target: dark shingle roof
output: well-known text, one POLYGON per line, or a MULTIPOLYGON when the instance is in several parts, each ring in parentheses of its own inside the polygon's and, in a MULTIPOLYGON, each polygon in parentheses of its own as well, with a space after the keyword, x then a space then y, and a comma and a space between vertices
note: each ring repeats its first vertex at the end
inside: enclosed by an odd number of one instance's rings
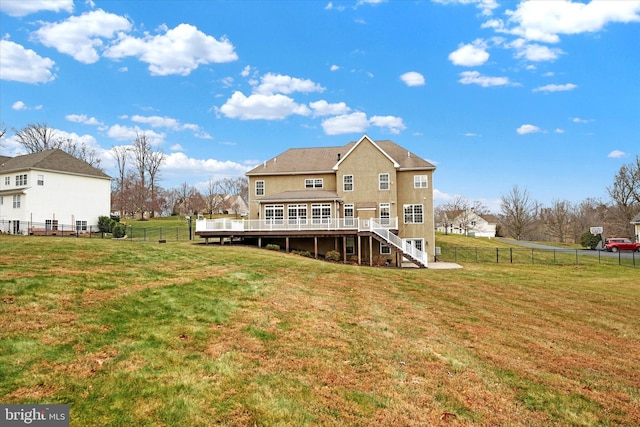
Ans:
MULTIPOLYGON (((343 146, 337 147, 292 148, 261 164, 246 173, 246 175, 263 175, 297 173, 334 173, 333 168, 338 161, 338 154, 343 158, 352 149, 356 142, 351 142, 343 146)), ((374 141, 386 154, 398 163, 400 169, 435 169, 434 165, 405 149, 391 140, 374 141)))
POLYGON ((111 179, 107 174, 83 161, 59 149, 52 149, 11 158, 7 157, 0 157, 0 173, 7 173, 33 169, 54 171, 100 178, 111 179))

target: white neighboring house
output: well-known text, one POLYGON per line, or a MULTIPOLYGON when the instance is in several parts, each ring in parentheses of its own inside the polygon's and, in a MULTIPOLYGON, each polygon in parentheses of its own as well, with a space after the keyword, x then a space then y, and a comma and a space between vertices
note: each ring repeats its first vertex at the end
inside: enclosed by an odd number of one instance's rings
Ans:
POLYGON ((489 214, 479 215, 472 209, 462 210, 445 211, 439 221, 436 228, 437 231, 450 234, 460 234, 478 237, 487 237, 491 238, 496 236, 497 216, 489 214))
POLYGON ((631 221, 631 224, 634 225, 634 230, 635 242, 640 242, 640 213, 637 214, 635 218, 631 221))
POLYGON ((96 231, 99 216, 110 215, 111 177, 99 170, 59 149, 53 149, 15 157, 0 156, 0 232, 16 234, 53 230, 75 230, 80 232, 89 231, 91 226, 96 231))

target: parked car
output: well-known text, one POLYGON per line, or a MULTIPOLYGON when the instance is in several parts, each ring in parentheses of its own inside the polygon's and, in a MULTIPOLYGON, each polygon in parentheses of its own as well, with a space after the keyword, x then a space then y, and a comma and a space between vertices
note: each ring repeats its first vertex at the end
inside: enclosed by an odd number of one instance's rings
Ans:
POLYGON ((636 251, 640 252, 640 243, 633 243, 630 239, 626 238, 609 238, 605 240, 605 244, 604 246, 606 250, 612 252, 616 252, 625 250, 636 251))

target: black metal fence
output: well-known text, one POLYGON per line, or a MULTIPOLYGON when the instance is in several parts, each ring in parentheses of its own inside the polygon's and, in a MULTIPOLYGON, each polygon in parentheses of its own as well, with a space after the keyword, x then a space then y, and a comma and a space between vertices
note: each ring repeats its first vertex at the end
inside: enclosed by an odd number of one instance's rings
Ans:
MULTIPOLYGON (((82 224, 74 225, 58 223, 42 223, 27 221, 0 220, 0 233, 15 235, 46 236, 86 238, 115 238, 109 233, 102 233, 97 225, 90 225, 82 224)), ((132 225, 125 225, 125 235, 119 240, 164 242, 175 241, 182 241, 193 240, 193 229, 186 225, 179 227, 135 227, 132 225)))
POLYGON ((28 221, 8 220, 4 219, 0 221, 0 233, 6 234, 19 235, 75 237, 96 237, 99 233, 99 229, 97 225, 89 225, 81 221, 77 225, 65 224, 54 221, 44 223, 28 221))
POLYGON ((590 265, 598 264, 627 266, 640 269, 640 253, 636 252, 623 251, 615 253, 597 250, 571 249, 505 248, 447 247, 440 250, 440 255, 436 255, 438 260, 448 262, 472 262, 479 263, 512 264, 569 265, 590 265))

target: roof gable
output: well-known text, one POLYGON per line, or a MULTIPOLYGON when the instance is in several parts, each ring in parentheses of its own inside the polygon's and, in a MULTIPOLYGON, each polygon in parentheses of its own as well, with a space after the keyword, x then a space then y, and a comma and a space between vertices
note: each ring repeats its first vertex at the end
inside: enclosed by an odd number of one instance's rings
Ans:
POLYGON ((107 174, 83 161, 59 149, 51 149, 11 158, 0 159, 0 173, 4 173, 22 171, 35 169, 38 170, 46 170, 72 174, 89 176, 98 178, 111 179, 107 174))
POLYGON ((348 156, 362 143, 366 143, 367 142, 371 144, 379 151, 389 160, 390 160, 395 168, 399 168, 401 166, 390 156, 377 144, 366 135, 363 135, 350 149, 342 158, 338 160, 338 161, 333 168, 333 170, 338 170, 341 163, 345 161, 348 156))

